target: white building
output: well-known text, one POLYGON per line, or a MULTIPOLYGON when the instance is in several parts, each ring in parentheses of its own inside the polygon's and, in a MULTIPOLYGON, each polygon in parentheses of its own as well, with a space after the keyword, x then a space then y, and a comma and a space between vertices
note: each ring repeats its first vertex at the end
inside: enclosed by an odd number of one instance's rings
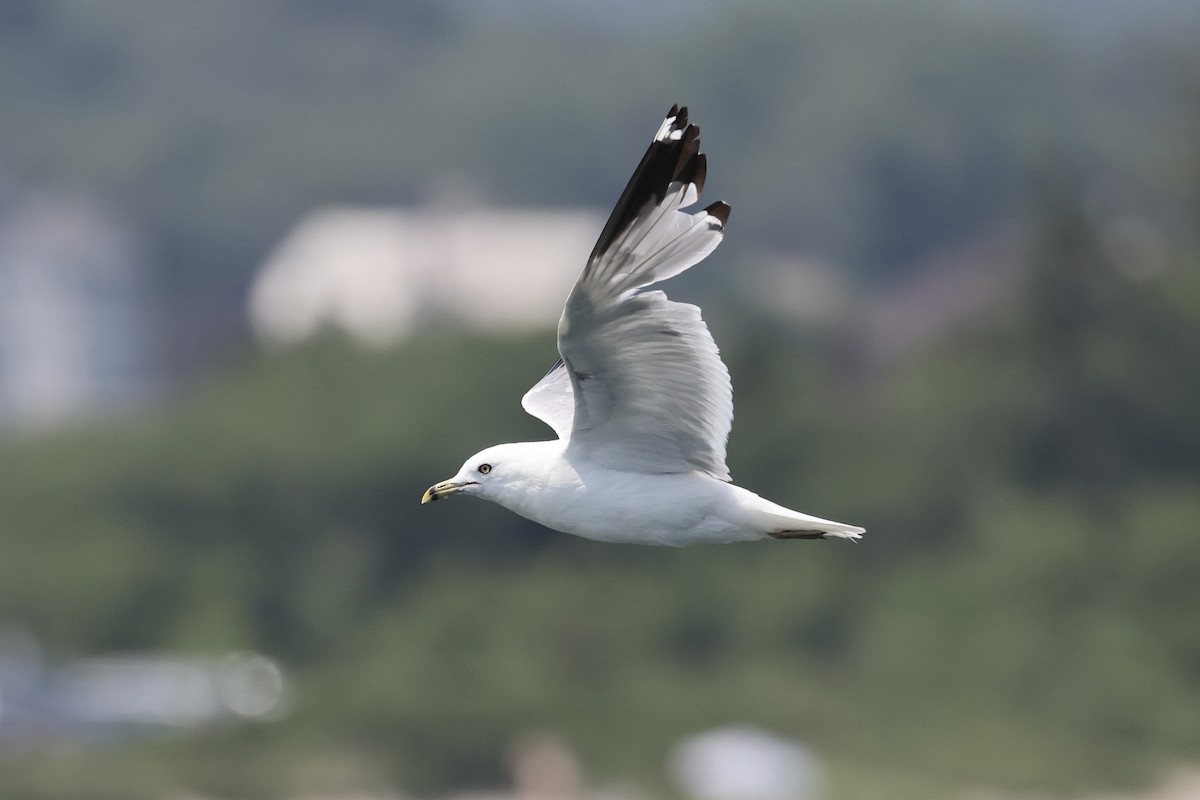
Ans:
POLYGON ((548 327, 556 322, 564 301, 603 226, 603 217, 592 211, 438 206, 416 209, 337 207, 319 210, 302 220, 271 253, 252 284, 248 310, 250 322, 259 339, 275 345, 298 342, 329 326, 339 327, 362 342, 382 345, 403 339, 418 326, 448 324, 490 330, 548 327))
POLYGON ((76 196, 46 194, 23 198, 0 209, 0 426, 45 427, 79 414, 117 410, 134 405, 145 396, 151 384, 144 263, 135 236, 90 201, 76 196))

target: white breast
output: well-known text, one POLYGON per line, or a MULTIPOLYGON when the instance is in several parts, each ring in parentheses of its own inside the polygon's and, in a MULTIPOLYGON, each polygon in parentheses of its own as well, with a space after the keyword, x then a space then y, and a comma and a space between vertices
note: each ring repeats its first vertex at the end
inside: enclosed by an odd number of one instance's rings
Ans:
POLYGON ((615 471, 577 460, 571 462, 559 455, 542 463, 539 476, 533 476, 517 491, 493 499, 511 510, 552 529, 599 541, 679 546, 705 542, 718 543, 761 538, 763 534, 743 528, 735 493, 743 490, 699 473, 656 475, 615 471))

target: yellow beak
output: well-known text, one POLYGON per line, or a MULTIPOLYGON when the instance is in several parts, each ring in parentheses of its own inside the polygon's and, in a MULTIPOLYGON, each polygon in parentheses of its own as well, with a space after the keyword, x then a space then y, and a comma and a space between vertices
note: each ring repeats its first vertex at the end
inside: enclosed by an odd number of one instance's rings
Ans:
POLYGON ((456 483, 450 480, 446 480, 434 485, 425 491, 421 499, 421 504, 425 504, 463 491, 464 487, 475 482, 456 483))

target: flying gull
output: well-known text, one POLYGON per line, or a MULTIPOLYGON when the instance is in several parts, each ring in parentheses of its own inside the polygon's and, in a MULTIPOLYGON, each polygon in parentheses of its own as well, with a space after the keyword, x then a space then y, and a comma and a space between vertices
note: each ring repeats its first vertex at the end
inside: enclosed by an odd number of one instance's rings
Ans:
POLYGON ((558 362, 522 399, 524 410, 548 424, 558 436, 555 440, 503 444, 487 448, 469 458, 455 476, 426 490, 422 504, 460 493, 495 502, 549 528, 599 541, 673 546, 768 539, 859 538, 865 529, 789 510, 732 483, 726 464, 726 444, 733 417, 732 382, 698 307, 673 301, 650 287, 698 264, 720 244, 731 206, 718 201, 695 213, 682 211, 698 201, 707 174, 697 126, 688 123, 687 107, 672 106, 616 205, 567 301, 557 328, 558 362))

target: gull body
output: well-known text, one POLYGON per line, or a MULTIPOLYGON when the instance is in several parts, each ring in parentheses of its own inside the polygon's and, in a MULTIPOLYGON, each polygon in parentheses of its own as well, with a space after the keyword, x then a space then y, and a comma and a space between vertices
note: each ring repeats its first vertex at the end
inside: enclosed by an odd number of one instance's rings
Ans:
POLYGON ((695 306, 674 302, 649 287, 686 270, 705 258, 720 243, 731 209, 720 201, 692 214, 680 210, 697 202, 706 176, 706 159, 699 151, 698 127, 688 123, 686 108, 672 107, 623 193, 569 297, 558 325, 559 362, 521 399, 524 408, 556 430, 556 440, 495 445, 470 457, 453 478, 431 486, 421 503, 461 493, 481 497, 552 529, 598 541, 672 546, 790 538, 859 538, 864 529, 787 509, 732 483, 725 462, 725 448, 733 413, 731 384, 713 339, 695 306))
POLYGON ((429 500, 449 494, 465 493, 489 500, 549 528, 600 542, 677 546, 705 543, 725 543, 773 538, 816 538, 832 534, 853 538, 861 529, 791 511, 741 487, 698 472, 651 475, 611 469, 591 462, 586 456, 571 452, 563 440, 501 444, 480 452, 467 461, 455 477, 430 489, 429 500), (480 475, 479 466, 490 465, 488 475, 480 475), (794 537, 782 536, 783 531, 794 531, 794 537))

